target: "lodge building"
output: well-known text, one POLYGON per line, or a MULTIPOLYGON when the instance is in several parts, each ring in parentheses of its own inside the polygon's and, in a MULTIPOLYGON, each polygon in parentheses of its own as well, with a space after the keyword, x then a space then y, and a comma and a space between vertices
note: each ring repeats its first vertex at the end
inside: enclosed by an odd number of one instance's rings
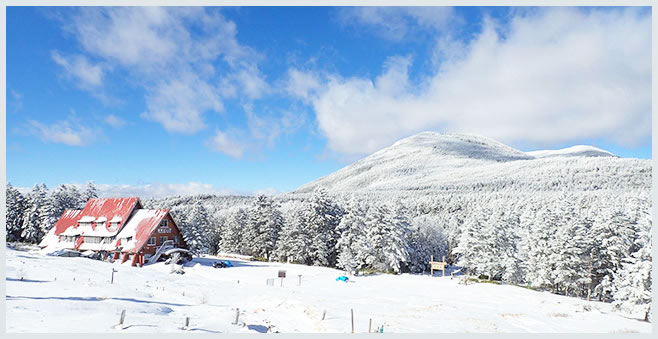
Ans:
POLYGON ((142 266, 145 261, 154 262, 158 260, 164 251, 176 248, 185 249, 186 245, 178 227, 167 209, 144 209, 138 197, 129 198, 100 198, 90 199, 82 210, 66 210, 40 244, 41 248, 64 249, 83 251, 92 251, 101 253, 104 260, 110 256, 115 260, 123 262, 130 260, 133 266, 142 266))

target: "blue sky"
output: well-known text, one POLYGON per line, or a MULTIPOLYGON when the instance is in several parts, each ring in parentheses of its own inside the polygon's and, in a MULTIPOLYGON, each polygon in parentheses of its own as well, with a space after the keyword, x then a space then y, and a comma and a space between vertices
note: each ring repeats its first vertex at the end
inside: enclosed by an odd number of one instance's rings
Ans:
POLYGON ((40 181, 50 185, 94 181, 110 194, 137 194, 242 193, 287 191, 332 172, 399 139, 426 130, 481 134, 526 151, 589 143, 625 157, 651 158, 651 21, 649 8, 443 8, 240 7, 236 8, 63 8, 9 7, 7 11, 7 179, 15 186, 28 187, 40 181))

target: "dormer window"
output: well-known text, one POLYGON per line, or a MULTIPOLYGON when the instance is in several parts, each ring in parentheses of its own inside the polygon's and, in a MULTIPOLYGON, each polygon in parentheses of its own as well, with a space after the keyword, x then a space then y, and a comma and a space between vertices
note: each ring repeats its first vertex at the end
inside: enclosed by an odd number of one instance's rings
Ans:
POLYGON ((83 216, 79 221, 79 225, 82 227, 91 227, 93 221, 94 223, 95 219, 93 216, 83 216))
POLYGON ((104 227, 107 220, 107 218, 105 217, 98 217, 96 220, 96 227, 104 227))

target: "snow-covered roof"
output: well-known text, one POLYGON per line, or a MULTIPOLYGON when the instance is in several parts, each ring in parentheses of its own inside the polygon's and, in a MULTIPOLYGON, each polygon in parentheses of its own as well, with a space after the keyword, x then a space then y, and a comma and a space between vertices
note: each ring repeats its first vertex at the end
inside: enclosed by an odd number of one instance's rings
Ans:
POLYGON ((79 217, 82 215, 82 210, 65 210, 61 217, 58 220, 55 225, 55 235, 59 235, 68 229, 76 225, 79 217))
POLYGON ((120 223, 122 220, 121 216, 115 215, 110 221, 110 223, 120 223))
POLYGON ((79 222, 84 223, 88 222, 92 222, 96 220, 96 218, 92 216, 91 216, 86 215, 79 219, 79 222))
POLYGON ((65 236, 71 236, 80 235, 82 231, 80 228, 73 227, 69 227, 63 232, 58 235, 65 236))
POLYGON ((133 238, 131 242, 121 244, 123 251, 129 251, 133 252, 139 249, 147 242, 149 237, 158 226, 160 222, 168 213, 167 209, 154 210, 140 209, 133 215, 123 228, 121 232, 117 235, 117 239, 125 239, 129 237, 133 238))
POLYGON ((103 223, 107 221, 107 218, 103 216, 100 217, 99 216, 96 220, 96 223, 103 223))

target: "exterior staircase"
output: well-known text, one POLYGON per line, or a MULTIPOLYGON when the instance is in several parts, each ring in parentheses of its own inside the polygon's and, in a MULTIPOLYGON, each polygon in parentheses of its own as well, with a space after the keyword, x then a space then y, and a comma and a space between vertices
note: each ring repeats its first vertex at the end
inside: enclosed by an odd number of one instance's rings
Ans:
POLYGON ((170 249, 174 248, 174 244, 173 240, 167 240, 157 249, 155 254, 149 258, 148 264, 149 263, 155 263, 164 252, 170 249))

